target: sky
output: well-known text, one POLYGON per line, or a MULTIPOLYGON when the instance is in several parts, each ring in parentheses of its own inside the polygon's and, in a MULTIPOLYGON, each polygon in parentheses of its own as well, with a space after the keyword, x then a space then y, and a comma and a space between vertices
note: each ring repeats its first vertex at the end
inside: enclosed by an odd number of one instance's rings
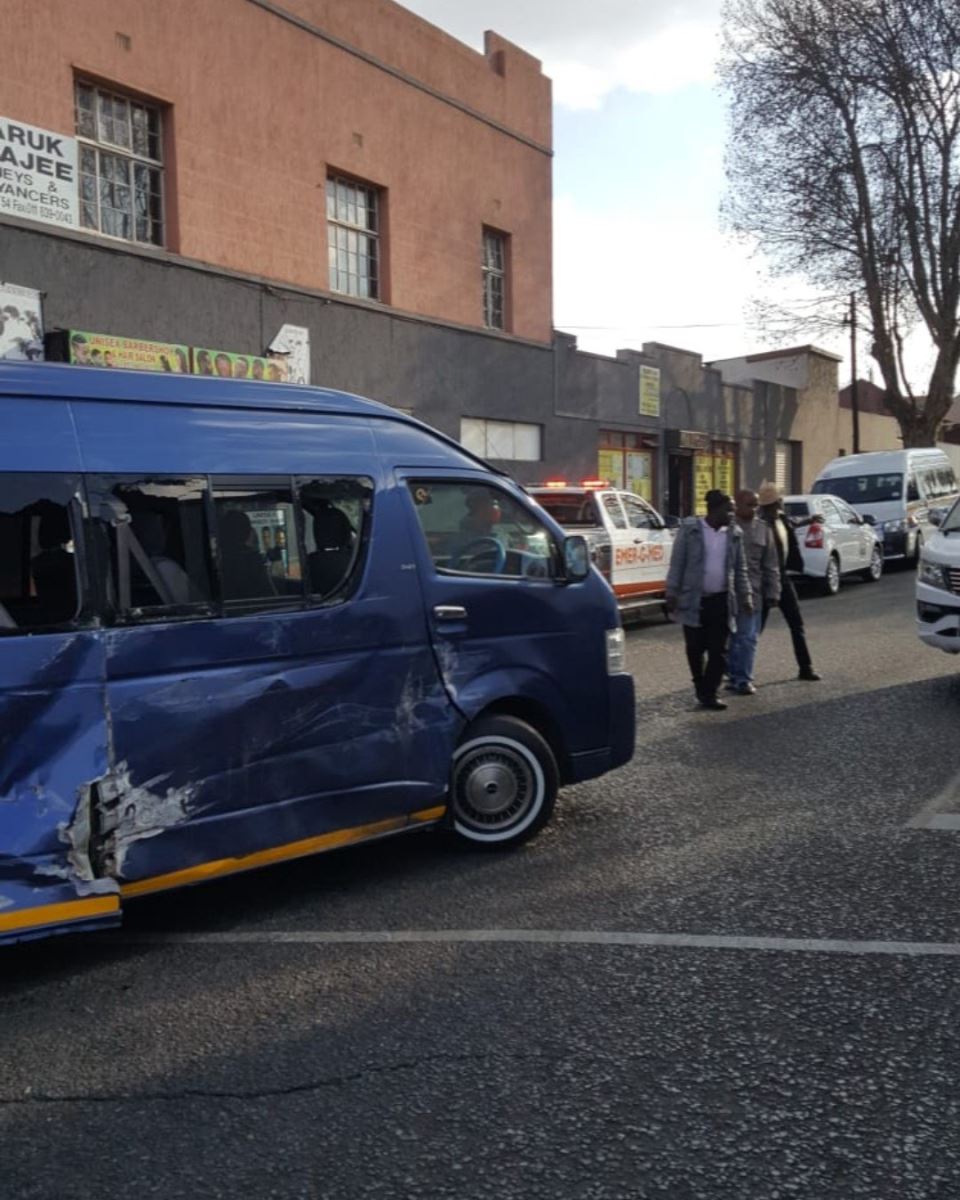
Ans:
MULTIPOLYGON (((492 29, 542 60, 544 72, 554 81, 554 321, 557 328, 576 334, 581 349, 612 355, 619 348, 640 348, 644 341, 659 341, 700 352, 706 361, 775 348, 777 344, 747 323, 751 300, 770 294, 761 260, 721 231, 719 213, 724 187, 725 108, 713 71, 720 48, 720 0, 447 0, 402 0, 403 5, 477 50, 482 49, 484 29, 492 29)), ((845 355, 846 337, 801 336, 790 343, 810 341, 845 355)), ((849 380, 849 364, 840 367, 841 386, 849 380)), ((867 362, 861 361, 859 375, 867 377, 867 362)))

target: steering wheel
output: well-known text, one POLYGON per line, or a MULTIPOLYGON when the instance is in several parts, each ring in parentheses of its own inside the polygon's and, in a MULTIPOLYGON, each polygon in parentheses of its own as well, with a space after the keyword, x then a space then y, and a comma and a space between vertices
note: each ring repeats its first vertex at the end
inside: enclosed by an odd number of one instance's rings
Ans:
POLYGON ((450 569, 466 571, 480 571, 482 566, 484 574, 498 574, 502 572, 506 564, 507 551, 503 544, 496 537, 482 536, 471 540, 458 553, 450 564, 450 569), (492 556, 492 561, 488 567, 487 562, 492 556))

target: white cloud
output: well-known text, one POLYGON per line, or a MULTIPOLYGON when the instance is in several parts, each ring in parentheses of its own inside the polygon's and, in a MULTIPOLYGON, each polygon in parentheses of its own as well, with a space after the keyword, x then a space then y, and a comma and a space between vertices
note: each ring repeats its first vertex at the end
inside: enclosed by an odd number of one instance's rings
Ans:
POLYGON ((757 288, 757 267, 707 222, 648 220, 629 210, 599 215, 563 195, 555 203, 555 307, 557 327, 576 334, 581 348, 610 355, 620 348, 640 349, 643 341, 660 341, 697 351, 707 360, 736 355, 756 348, 757 338, 750 335, 743 321, 745 303, 757 288))
POLYGON ((492 29, 543 60, 545 73, 553 79, 555 103, 574 109, 599 108, 606 95, 620 86, 634 92, 665 93, 712 79, 717 50, 720 0, 596 0, 590 5, 581 0, 527 0, 521 5, 512 0, 407 0, 405 6, 468 44, 480 48, 484 29, 492 29))
POLYGON ((600 109, 607 94, 619 87, 637 93, 670 93, 694 84, 713 82, 718 49, 718 31, 712 24, 687 22, 661 30, 649 37, 632 43, 611 54, 602 66, 576 61, 555 60, 545 63, 545 69, 554 81, 554 99, 557 104, 572 109, 600 109))

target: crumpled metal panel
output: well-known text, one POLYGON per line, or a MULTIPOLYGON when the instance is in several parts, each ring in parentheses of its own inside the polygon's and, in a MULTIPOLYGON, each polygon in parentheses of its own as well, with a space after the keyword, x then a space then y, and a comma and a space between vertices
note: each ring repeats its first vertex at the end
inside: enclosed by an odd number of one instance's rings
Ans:
POLYGON ((103 651, 99 633, 94 631, 0 640, 0 792, 0 942, 49 931, 50 924, 69 928, 118 919, 117 883, 95 878, 87 854, 87 838, 76 841, 76 831, 89 822, 89 784, 108 773, 110 751, 108 728, 104 713, 103 651))

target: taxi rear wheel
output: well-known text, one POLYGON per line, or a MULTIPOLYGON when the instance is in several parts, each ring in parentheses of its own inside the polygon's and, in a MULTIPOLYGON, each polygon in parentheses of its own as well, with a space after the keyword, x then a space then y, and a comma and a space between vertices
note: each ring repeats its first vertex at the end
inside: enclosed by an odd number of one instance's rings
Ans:
POLYGON ((478 719, 468 727, 453 758, 448 819, 449 827, 461 842, 488 848, 508 848, 528 840, 546 824, 553 811, 559 785, 559 776, 554 755, 545 739, 531 726, 520 719, 508 716, 492 716, 478 719))

